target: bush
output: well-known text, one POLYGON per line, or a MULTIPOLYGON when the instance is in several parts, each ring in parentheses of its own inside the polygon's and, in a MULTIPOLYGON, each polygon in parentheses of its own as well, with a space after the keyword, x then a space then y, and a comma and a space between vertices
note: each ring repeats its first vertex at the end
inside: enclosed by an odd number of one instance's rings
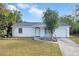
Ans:
POLYGON ((76 23, 73 30, 70 28, 71 34, 79 34, 79 22, 76 22, 76 23))
POLYGON ((0 30, 0 37, 6 37, 6 31, 4 30, 0 30))

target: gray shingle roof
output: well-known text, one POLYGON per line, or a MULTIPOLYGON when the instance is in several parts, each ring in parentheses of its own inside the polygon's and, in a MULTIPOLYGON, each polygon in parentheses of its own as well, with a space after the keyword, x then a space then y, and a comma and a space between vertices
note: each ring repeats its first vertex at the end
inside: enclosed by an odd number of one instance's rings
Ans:
POLYGON ((60 26, 70 26, 68 24, 64 23, 60 23, 60 26))
POLYGON ((38 25, 43 24, 44 23, 38 22, 23 22, 21 23, 17 23, 12 26, 12 27, 15 26, 31 26, 39 24, 38 25))
MULTIPOLYGON (((41 26, 45 26, 45 24, 41 22, 23 22, 21 23, 17 23, 12 26, 12 27, 17 26, 34 26, 38 27, 41 26)), ((68 24, 62 23, 61 22, 60 26, 70 26, 68 24)))

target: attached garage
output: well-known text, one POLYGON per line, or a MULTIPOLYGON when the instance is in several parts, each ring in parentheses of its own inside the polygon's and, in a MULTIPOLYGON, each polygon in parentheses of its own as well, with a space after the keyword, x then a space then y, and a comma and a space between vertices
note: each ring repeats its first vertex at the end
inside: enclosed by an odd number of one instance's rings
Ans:
POLYGON ((69 27, 67 26, 63 26, 59 27, 58 29, 56 29, 55 33, 54 33, 56 37, 69 37, 69 27))

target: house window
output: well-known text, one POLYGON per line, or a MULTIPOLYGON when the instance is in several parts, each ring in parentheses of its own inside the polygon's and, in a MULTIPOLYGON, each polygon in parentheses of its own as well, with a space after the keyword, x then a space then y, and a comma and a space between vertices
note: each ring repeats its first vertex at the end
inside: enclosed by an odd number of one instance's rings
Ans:
POLYGON ((19 28, 18 31, 20 33, 22 33, 22 28, 19 28))

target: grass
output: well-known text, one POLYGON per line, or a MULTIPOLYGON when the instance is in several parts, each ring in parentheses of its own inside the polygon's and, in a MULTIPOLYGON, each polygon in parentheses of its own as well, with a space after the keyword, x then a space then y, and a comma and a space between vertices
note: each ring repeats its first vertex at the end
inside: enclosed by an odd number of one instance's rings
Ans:
MULTIPOLYGON (((1 38, 0 43, 0 55, 3 56, 60 56, 61 54, 58 44, 52 43, 43 42, 41 41, 31 40, 31 38, 24 38, 26 39, 20 38, 24 40, 15 40, 13 39, 9 40, 11 39, 7 40, 2 40, 1 38)), ((6 37, 6 39, 7 39, 7 38, 6 37)))
POLYGON ((79 44, 79 37, 75 35, 71 35, 73 36, 69 36, 71 37, 69 38, 78 44, 79 44))

